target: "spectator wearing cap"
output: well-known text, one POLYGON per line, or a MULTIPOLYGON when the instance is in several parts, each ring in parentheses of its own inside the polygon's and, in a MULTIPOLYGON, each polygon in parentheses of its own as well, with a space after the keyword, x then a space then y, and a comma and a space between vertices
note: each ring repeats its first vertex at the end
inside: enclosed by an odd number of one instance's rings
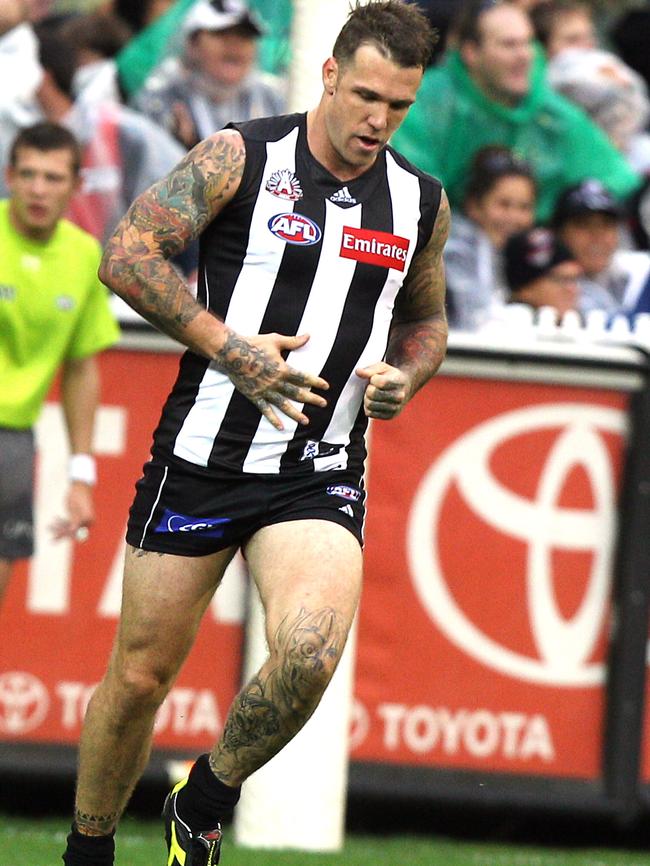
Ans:
POLYGON ((610 314, 621 312, 634 313, 649 310, 650 278, 650 254, 646 251, 638 251, 625 248, 622 241, 626 219, 626 213, 604 185, 596 179, 589 179, 566 190, 558 200, 553 218, 553 226, 558 235, 574 254, 584 273, 581 283, 583 309, 603 309, 610 314))
POLYGON ((504 247, 504 269, 511 302, 526 304, 534 308, 551 307, 555 309, 559 320, 569 311, 580 310, 580 291, 579 280, 582 275, 582 268, 568 247, 549 228, 534 227, 511 236, 504 247))
POLYGON ((278 79, 256 68, 257 42, 263 31, 257 17, 239 0, 197 0, 188 13, 182 25, 183 50, 180 56, 168 58, 150 77, 133 100, 134 106, 173 134, 188 148, 233 120, 240 121, 282 113, 286 107, 283 87, 278 79))
POLYGON ((484 146, 495 144, 509 147, 531 163, 539 185, 536 217, 542 223, 550 218, 557 197, 564 188, 590 176, 606 178, 614 194, 622 200, 633 194, 643 181, 603 132, 583 111, 549 86, 542 52, 533 43, 533 32, 529 16, 511 0, 468 0, 452 28, 454 47, 447 51, 442 62, 425 73, 417 100, 392 140, 393 145, 420 168, 440 178, 446 188, 452 207, 461 208, 473 155, 484 146))

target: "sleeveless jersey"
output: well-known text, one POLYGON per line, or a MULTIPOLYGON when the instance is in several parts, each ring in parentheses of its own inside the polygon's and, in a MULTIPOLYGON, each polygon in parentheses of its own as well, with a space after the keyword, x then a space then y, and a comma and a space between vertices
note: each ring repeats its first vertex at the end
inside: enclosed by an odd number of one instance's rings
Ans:
POLYGON ((184 461, 207 472, 232 471, 248 473, 283 474, 343 469, 364 470, 366 420, 361 403, 367 382, 353 371, 384 359, 395 300, 413 259, 430 238, 441 197, 441 183, 414 167, 388 145, 365 173, 352 181, 340 182, 313 158, 307 145, 306 114, 296 114, 231 125, 244 137, 246 157, 242 181, 234 198, 203 232, 200 242, 198 300, 241 336, 275 332, 285 335, 310 334, 308 343, 285 358, 291 367, 322 376, 329 384, 326 408, 303 405, 310 425, 304 426, 281 414, 285 430, 277 431, 211 362, 187 350, 181 360, 179 373, 154 436, 153 453, 165 460, 184 461))

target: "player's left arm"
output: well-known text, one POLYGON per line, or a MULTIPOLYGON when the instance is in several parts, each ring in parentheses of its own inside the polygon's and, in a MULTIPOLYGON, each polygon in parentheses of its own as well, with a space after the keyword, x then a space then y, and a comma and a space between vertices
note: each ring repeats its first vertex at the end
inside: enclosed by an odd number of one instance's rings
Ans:
MULTIPOLYGON (((94 422, 99 402, 99 369, 96 355, 91 355, 83 358, 69 359, 64 362, 61 377, 61 391, 62 405, 71 454, 91 454, 94 422)), ((73 479, 70 484, 66 499, 66 516, 58 519, 52 527, 55 538, 76 537, 79 530, 86 530, 93 524, 95 517, 92 484, 73 479)))
POLYGON ((435 373, 444 359, 448 330, 444 304, 445 294, 445 280, 442 254, 450 230, 450 210, 447 196, 443 191, 432 234, 426 245, 413 260, 396 302, 385 361, 357 370, 357 375, 368 380, 364 397, 364 411, 368 417, 385 420, 395 417, 412 397, 435 373))

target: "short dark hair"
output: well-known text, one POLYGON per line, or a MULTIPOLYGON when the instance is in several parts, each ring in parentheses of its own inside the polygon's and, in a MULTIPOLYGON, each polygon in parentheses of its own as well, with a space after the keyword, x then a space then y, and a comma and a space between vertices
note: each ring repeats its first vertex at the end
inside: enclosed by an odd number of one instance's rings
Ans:
POLYGON ((555 24, 563 15, 572 14, 578 12, 590 14, 592 10, 586 0, 544 0, 529 12, 536 38, 545 48, 548 44, 555 24))
POLYGON ((132 36, 131 28, 118 16, 109 12, 92 12, 75 16, 61 27, 58 33, 74 47, 75 51, 86 49, 94 52, 105 58, 113 58, 125 46, 132 36))
POLYGON ((351 61, 360 46, 366 44, 375 46, 381 53, 402 68, 419 67, 425 69, 429 62, 437 37, 427 17, 416 5, 403 2, 403 0, 370 0, 363 6, 357 0, 335 42, 332 54, 340 65, 351 61))
POLYGON ((520 157, 508 148, 500 145, 488 145, 475 153, 471 166, 465 192, 465 202, 473 201, 478 202, 493 189, 499 180, 505 177, 521 177, 529 180, 534 191, 537 195, 537 184, 532 165, 524 159, 520 157))
POLYGON ((59 124, 48 122, 40 122, 19 131, 11 146, 9 156, 9 162, 12 167, 16 165, 19 151, 24 148, 31 148, 45 153, 57 150, 69 150, 72 156, 72 165, 74 174, 78 176, 81 165, 81 147, 76 137, 65 127, 59 124))
POLYGON ((39 60, 44 70, 49 72, 56 86, 66 95, 71 98, 73 97, 73 81, 76 68, 75 48, 63 34, 59 32, 57 28, 53 29, 46 25, 38 25, 33 28, 38 40, 39 60))
POLYGON ((481 22, 484 14, 500 6, 514 6, 519 8, 514 0, 469 0, 462 5, 458 14, 452 22, 450 37, 454 44, 459 45, 469 42, 479 45, 483 36, 481 22))

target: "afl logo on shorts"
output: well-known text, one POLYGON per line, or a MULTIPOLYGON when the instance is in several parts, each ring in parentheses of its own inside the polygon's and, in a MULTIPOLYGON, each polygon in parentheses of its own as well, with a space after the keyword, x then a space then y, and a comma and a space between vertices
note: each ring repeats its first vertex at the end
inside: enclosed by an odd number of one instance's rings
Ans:
POLYGON ((268 221, 268 228, 278 238, 288 243, 299 245, 313 245, 320 241, 322 233, 318 225, 308 218, 298 213, 289 212, 275 215, 268 221))

